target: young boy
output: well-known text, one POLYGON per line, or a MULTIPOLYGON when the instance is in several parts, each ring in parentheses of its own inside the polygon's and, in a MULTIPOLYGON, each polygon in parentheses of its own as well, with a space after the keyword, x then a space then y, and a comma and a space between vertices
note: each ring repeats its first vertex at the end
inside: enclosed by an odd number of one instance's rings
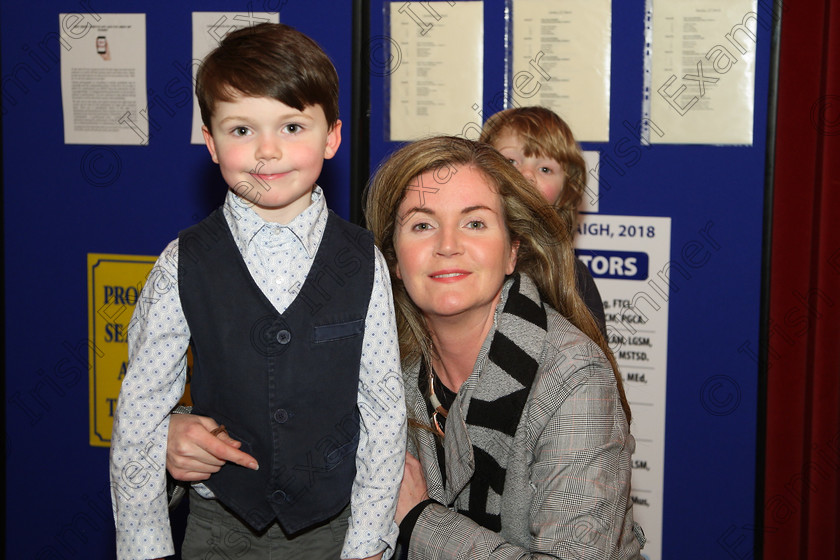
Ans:
MULTIPOLYGON (((537 187, 546 199, 566 221, 572 229, 577 227, 577 209, 582 199, 586 177, 586 167, 582 152, 569 127, 557 114, 543 107, 534 106, 507 109, 492 115, 485 123, 479 140, 490 144, 511 161, 529 181, 537 187)), ((595 318, 602 333, 606 338, 606 324, 603 302, 588 268, 577 259, 576 272, 579 292, 595 318)))
POLYGON ((194 352, 191 392, 195 413, 210 417, 254 459, 243 467, 229 462, 190 495, 190 515, 182 553, 185 558, 338 558, 390 557, 399 530, 393 520, 405 455, 405 412, 389 275, 384 261, 367 231, 342 220, 327 209, 322 190, 315 184, 325 159, 333 157, 340 143, 337 73, 326 54, 308 37, 282 24, 263 24, 231 33, 201 64, 196 86, 207 147, 230 189, 223 206, 197 225, 186 230, 164 250, 147 282, 129 329, 129 365, 116 409, 111 452, 111 488, 116 523, 118 558, 157 558, 174 553, 168 516, 164 467, 169 414, 185 390, 187 346, 194 352))

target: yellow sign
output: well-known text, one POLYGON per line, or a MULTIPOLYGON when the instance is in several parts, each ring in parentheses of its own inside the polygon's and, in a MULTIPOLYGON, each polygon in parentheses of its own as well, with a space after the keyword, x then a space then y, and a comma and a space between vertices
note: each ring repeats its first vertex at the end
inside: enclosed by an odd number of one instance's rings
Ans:
POLYGON ((88 254, 89 340, 93 341, 89 353, 90 445, 106 447, 110 445, 113 416, 122 380, 125 375, 128 361, 127 340, 128 327, 144 283, 158 257, 144 256, 104 254, 88 254))

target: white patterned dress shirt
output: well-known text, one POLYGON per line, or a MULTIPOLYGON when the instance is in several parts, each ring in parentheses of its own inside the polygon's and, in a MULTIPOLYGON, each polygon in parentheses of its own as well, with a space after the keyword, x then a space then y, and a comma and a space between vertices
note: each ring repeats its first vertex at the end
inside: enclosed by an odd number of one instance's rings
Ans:
MULTIPOLYGON (((191 337, 181 305, 177 282, 178 239, 168 245, 150 273, 134 312, 128 334, 129 364, 114 417, 110 465, 111 489, 117 536, 118 559, 147 559, 174 554, 166 497, 165 462, 169 414, 183 395, 186 377, 186 355, 191 337)), ((375 278, 365 324, 357 401, 361 415, 360 440, 356 457, 357 471, 351 494, 351 516, 341 558, 365 558, 385 549, 389 558, 399 531, 393 519, 404 465, 406 413, 390 282, 387 266, 379 250, 375 248, 375 278)), ((310 206, 287 225, 265 222, 247 204, 229 190, 222 210, 241 254, 253 279, 280 314, 287 309, 306 279, 326 226, 328 213, 323 193, 316 185, 310 206)))

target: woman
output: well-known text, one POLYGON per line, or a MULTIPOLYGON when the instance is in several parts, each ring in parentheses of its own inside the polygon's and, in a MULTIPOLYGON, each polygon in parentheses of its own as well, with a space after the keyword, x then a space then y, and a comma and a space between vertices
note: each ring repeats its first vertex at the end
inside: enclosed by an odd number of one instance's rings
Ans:
POLYGON ((505 158, 488 146, 451 138, 432 138, 403 147, 381 167, 370 187, 365 209, 368 225, 391 268, 409 415, 413 418, 406 469, 397 513, 409 558, 519 558, 525 555, 565 558, 638 558, 630 497, 630 459, 635 443, 628 430, 630 414, 613 359, 592 317, 574 289, 574 258, 567 226, 505 158))
POLYGON ((536 190, 500 154, 488 146, 457 138, 431 138, 402 147, 381 167, 369 188, 365 216, 391 271, 411 428, 406 465, 397 512, 402 542, 410 559, 477 558, 638 558, 642 537, 633 520, 630 496, 630 458, 636 444, 629 432, 630 413, 612 355, 593 319, 575 290, 573 253, 567 227, 536 190))

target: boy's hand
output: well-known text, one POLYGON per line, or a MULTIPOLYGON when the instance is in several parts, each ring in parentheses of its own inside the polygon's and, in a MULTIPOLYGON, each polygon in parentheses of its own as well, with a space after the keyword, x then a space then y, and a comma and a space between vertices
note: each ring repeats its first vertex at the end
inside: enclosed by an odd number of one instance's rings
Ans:
POLYGON ((250 455, 239 450, 241 443, 231 438, 224 430, 218 431, 220 427, 212 418, 188 414, 171 414, 169 427, 167 449, 167 469, 175 479, 189 482, 206 480, 214 473, 219 471, 225 462, 229 461, 254 470, 258 469, 257 461, 250 455), (218 433, 213 435, 214 429, 218 433))

